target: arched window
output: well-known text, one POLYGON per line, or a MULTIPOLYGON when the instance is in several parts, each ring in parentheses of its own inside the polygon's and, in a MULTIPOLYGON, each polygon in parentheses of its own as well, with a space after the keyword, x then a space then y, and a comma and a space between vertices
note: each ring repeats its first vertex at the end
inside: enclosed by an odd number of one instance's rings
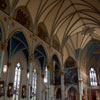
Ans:
POLYGON ((44 76, 44 83, 48 83, 48 70, 46 66, 44 76))
POLYGON ((21 71, 21 67, 20 63, 17 63, 17 65, 15 69, 15 73, 14 82, 14 91, 13 100, 18 100, 19 99, 20 87, 20 83, 21 71))
POLYGON ((37 84, 37 74, 36 69, 34 69, 33 74, 32 87, 32 99, 35 100, 36 100, 36 96, 37 84))
POLYGON ((97 80, 96 73, 93 67, 92 69, 91 67, 90 72, 90 82, 91 86, 97 86, 97 80))

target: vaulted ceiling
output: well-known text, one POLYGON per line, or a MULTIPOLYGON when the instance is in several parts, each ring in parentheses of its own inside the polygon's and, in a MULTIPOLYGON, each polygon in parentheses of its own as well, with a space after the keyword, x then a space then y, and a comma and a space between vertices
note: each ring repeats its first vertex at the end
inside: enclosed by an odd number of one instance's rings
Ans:
POLYGON ((60 45, 63 49, 65 54, 67 55, 72 55, 72 51, 74 56, 75 55, 77 49, 81 48, 81 49, 85 47, 88 42, 92 39, 100 39, 100 1, 98 0, 9 0, 11 6, 14 11, 19 7, 24 7, 28 9, 30 16, 32 20, 33 26, 33 30, 35 34, 35 30, 36 30, 39 23, 42 22, 44 23, 47 29, 49 37, 51 37, 51 39, 56 36, 59 41, 60 45), (86 34, 83 32, 85 28, 89 28, 88 29, 84 31, 90 31, 86 34), (67 54, 66 53, 67 50, 67 54))

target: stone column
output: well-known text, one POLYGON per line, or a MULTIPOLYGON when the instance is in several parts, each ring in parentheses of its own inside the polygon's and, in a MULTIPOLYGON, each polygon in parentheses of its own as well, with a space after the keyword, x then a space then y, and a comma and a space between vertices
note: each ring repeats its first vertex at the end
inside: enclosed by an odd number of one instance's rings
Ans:
POLYGON ((1 51, 2 49, 1 53, 0 64, 0 76, 1 78, 3 65, 4 55, 7 47, 7 43, 2 43, 1 46, 1 51))
POLYGON ((30 56, 29 61, 29 74, 28 85, 27 90, 28 88, 27 99, 27 100, 31 100, 30 95, 31 97, 31 83, 32 79, 31 81, 32 77, 31 79, 32 73, 32 66, 33 60, 33 56, 30 56))
POLYGON ((61 93, 62 100, 66 99, 65 98, 65 97, 64 93, 65 95, 64 90, 64 71, 61 71, 61 91, 62 95, 61 93))
POLYGON ((82 75, 82 71, 81 68, 78 68, 78 80, 79 92, 79 100, 82 100, 83 88, 82 89, 83 85, 82 75))
POLYGON ((48 100, 50 100, 50 66, 47 66, 48 72, 48 100))

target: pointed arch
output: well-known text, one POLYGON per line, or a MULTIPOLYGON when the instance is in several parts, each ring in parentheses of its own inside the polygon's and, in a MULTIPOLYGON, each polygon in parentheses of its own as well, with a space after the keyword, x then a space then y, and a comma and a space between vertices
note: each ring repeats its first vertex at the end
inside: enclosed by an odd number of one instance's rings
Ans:
POLYGON ((54 81, 53 83, 56 85, 60 85, 61 83, 61 68, 59 60, 57 55, 55 54, 53 54, 52 59, 52 60, 54 64, 53 63, 53 68, 52 77, 54 81))
POLYGON ((56 93, 56 99, 61 99, 61 89, 59 87, 56 93))
POLYGON ((66 60, 64 64, 64 66, 65 68, 74 67, 76 63, 74 59, 70 56, 66 59, 66 60))
POLYGON ((11 59, 11 57, 17 53, 17 52, 22 51, 24 54, 27 60, 28 63, 28 59, 30 54, 30 47, 26 37, 25 37, 24 33, 20 31, 17 31, 12 34, 10 36, 8 40, 8 47, 7 47, 9 59, 11 59))
POLYGON ((48 63, 48 60, 46 51, 42 45, 40 44, 41 45, 37 45, 34 51, 34 58, 35 60, 39 60, 41 65, 42 69, 44 69, 48 63))

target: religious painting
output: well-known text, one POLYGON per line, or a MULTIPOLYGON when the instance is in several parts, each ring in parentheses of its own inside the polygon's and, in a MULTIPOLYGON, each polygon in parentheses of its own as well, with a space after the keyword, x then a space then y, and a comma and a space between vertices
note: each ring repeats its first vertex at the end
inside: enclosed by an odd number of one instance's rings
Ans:
POLYGON ((78 84, 78 75, 77 68, 69 69, 70 68, 65 68, 64 72, 66 73, 64 75, 65 85, 72 84, 78 84))
POLYGON ((31 31, 32 31, 33 26, 31 16, 30 18, 30 14, 28 10, 28 9, 23 6, 24 7, 20 7, 16 9, 13 16, 15 20, 25 27, 31 31))
POLYGON ((78 84, 78 72, 76 67, 75 66, 75 62, 73 58, 69 56, 66 62, 65 63, 64 75, 65 85, 72 84, 78 84))

